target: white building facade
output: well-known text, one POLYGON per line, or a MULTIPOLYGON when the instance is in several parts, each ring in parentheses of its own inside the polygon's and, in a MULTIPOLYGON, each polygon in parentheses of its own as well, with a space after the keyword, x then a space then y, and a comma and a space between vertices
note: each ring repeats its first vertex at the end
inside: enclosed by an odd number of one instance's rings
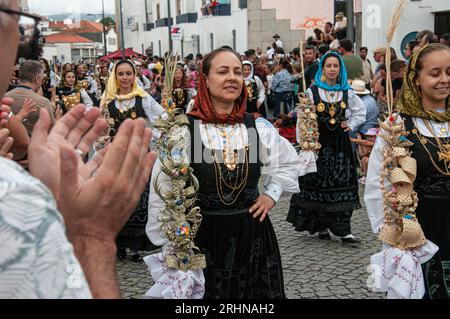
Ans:
MULTIPOLYGON (((237 34, 243 35, 247 33, 245 29, 246 23, 245 9, 238 8, 239 1, 229 0, 222 0, 214 16, 206 17, 200 12, 201 1, 193 0, 170 0, 171 29, 180 30, 172 36, 173 42, 173 50, 184 56, 190 54, 205 53, 223 45, 234 47, 238 50, 245 50, 246 39, 237 41, 237 34)), ((128 1, 122 1, 124 26, 124 48, 132 48, 136 51, 144 54, 148 48, 154 55, 162 55, 169 50, 169 9, 167 0, 138 0, 128 1)), ((120 29, 120 19, 117 13, 117 21, 120 29)), ((119 8, 118 1, 116 1, 116 8, 119 8)))
MULTIPOLYGON (((282 21, 276 15, 276 9, 271 8, 265 9, 263 0, 219 0, 219 5, 213 9, 213 16, 204 15, 201 11, 201 0, 121 0, 124 24, 124 48, 132 48, 138 52, 145 54, 147 50, 156 55, 160 56, 169 50, 169 10, 168 3, 170 3, 171 30, 180 30, 172 36, 173 42, 173 51, 183 55, 200 53, 204 54, 224 45, 234 48, 238 52, 242 53, 248 49, 269 44, 273 41, 272 37, 276 32, 285 37, 286 43, 285 49, 290 50, 297 46, 304 31, 299 29, 293 30, 291 21, 283 17, 282 21), (271 21, 261 21, 271 9, 271 21), (259 22, 261 31, 255 27, 259 22), (249 39, 249 34, 254 36, 249 39)), ((120 31, 120 0, 116 0, 116 20, 120 31)), ((119 35, 119 48, 121 45, 121 40, 119 35)))
MULTIPOLYGON (((402 16, 391 46, 396 50, 398 57, 404 59, 403 51, 407 43, 415 38, 415 35, 422 30, 430 30, 439 35, 450 32, 450 0, 416 0, 414 1, 409 1, 405 10, 402 16)), ((363 0, 362 5, 362 45, 367 46, 370 51, 386 44, 387 28, 397 1, 385 0, 363 0)))

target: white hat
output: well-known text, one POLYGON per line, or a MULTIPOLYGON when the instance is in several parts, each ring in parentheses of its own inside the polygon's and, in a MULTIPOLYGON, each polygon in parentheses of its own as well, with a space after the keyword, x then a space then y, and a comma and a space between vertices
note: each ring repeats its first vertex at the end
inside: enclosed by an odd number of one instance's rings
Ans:
POLYGON ((364 81, 358 79, 354 79, 356 80, 353 80, 351 87, 354 92, 358 95, 367 95, 371 93, 366 87, 366 85, 364 81))

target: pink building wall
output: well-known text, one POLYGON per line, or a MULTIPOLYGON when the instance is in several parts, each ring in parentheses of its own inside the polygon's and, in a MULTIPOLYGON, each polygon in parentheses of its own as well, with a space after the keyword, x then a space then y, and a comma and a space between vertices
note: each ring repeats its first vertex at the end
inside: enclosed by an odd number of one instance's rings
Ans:
MULTIPOLYGON (((323 28, 324 24, 329 21, 334 23, 334 0, 261 0, 262 9, 276 9, 277 19, 291 19, 291 29, 304 29, 312 31, 315 27, 323 28)), ((360 12, 362 7, 362 0, 355 0, 354 6, 355 12, 360 12)))

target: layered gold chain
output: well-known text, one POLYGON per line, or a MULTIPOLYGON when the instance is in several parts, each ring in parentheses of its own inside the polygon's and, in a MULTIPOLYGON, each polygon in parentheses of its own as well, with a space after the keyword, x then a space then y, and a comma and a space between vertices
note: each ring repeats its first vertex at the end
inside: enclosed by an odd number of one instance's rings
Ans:
MULTIPOLYGON (((436 142, 436 144, 430 141, 421 134, 415 121, 413 120, 415 127, 411 132, 416 135, 419 141, 429 156, 431 162, 436 169, 442 174, 446 176, 450 176, 450 144, 447 138, 444 145, 441 140, 435 133, 430 122, 427 120, 423 120, 423 122, 428 131, 432 134, 436 142), (439 160, 444 162, 445 171, 440 168, 438 164, 434 160, 429 149, 425 145, 430 143, 439 149, 438 156, 439 156, 439 160)), ((447 131, 450 131, 450 123, 448 123, 449 127, 447 131)), ((443 130, 440 131, 444 134, 443 130)))
POLYGON ((226 127, 217 126, 213 126, 219 131, 221 136, 225 139, 225 148, 222 153, 224 160, 224 164, 228 171, 228 181, 223 177, 221 166, 217 158, 216 152, 213 148, 212 139, 207 127, 205 126, 206 135, 211 149, 211 154, 214 163, 216 183, 217 192, 222 203, 227 206, 232 206, 237 200, 244 189, 248 180, 249 162, 249 145, 245 143, 244 137, 241 128, 240 130, 243 146, 244 144, 244 163, 240 164, 238 162, 238 157, 235 150, 232 148, 231 141, 231 135, 226 132, 226 127), (225 195, 224 190, 224 186, 232 192, 227 196, 225 195), (234 182, 231 173, 237 169, 236 176, 234 182), (230 202, 226 200, 230 199, 234 195, 234 199, 230 202))

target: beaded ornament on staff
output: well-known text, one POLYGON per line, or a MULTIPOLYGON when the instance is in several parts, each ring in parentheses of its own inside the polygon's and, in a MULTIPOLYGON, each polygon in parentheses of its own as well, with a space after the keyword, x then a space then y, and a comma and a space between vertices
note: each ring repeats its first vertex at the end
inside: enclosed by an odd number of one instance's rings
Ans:
POLYGON ((387 97, 389 116, 387 122, 381 122, 382 133, 380 135, 387 143, 383 150, 384 160, 383 165, 383 169, 380 180, 381 189, 384 197, 384 217, 385 223, 379 235, 379 239, 383 242, 397 248, 404 250, 420 248, 427 242, 424 234, 415 214, 418 203, 418 197, 413 187, 417 172, 417 163, 415 159, 411 157, 411 152, 409 149, 412 144, 407 138, 410 133, 406 130, 404 122, 394 110, 393 99, 394 101, 390 66, 391 60, 391 53, 390 46, 395 31, 398 25, 402 13, 407 3, 407 0, 400 0, 397 5, 391 20, 388 31, 386 56, 387 78, 387 97), (386 189, 384 183, 386 179, 392 184, 391 189, 386 189))
POLYGON ((166 110, 155 123, 155 128, 161 132, 161 137, 155 142, 159 152, 159 159, 161 163, 161 171, 169 177, 171 188, 163 188, 160 175, 156 176, 154 186, 155 191, 165 204, 165 207, 158 219, 162 224, 161 231, 170 242, 164 249, 164 260, 167 267, 184 271, 205 269, 206 265, 205 256, 199 253, 199 249, 194 245, 194 240, 202 221, 202 216, 200 212, 200 208, 195 206, 199 188, 198 179, 193 175, 193 170, 190 166, 189 151, 190 145, 189 134, 185 134, 189 129, 189 120, 182 110, 176 109, 172 97, 173 78, 175 69, 175 64, 172 53, 165 59, 165 84, 162 101, 162 105, 166 110))
MULTIPOLYGON (((114 119, 110 116, 110 114, 108 106, 105 101, 100 100, 100 102, 101 116, 106 120, 108 125, 107 126, 105 135, 101 136, 97 142, 95 147, 97 151, 98 151, 106 147, 111 141, 111 133, 114 129, 114 125, 115 125, 114 119)), ((109 85, 109 81, 106 82, 105 91, 103 92, 108 92, 109 85)))
POLYGON ((317 120, 316 107, 309 97, 305 90, 307 90, 306 86, 304 65, 303 56, 303 40, 300 43, 300 53, 302 68, 302 72, 303 92, 298 94, 299 102, 296 109, 298 118, 297 123, 297 128, 299 135, 299 143, 301 150, 306 151, 310 151, 318 153, 321 147, 319 140, 319 133, 317 120))

